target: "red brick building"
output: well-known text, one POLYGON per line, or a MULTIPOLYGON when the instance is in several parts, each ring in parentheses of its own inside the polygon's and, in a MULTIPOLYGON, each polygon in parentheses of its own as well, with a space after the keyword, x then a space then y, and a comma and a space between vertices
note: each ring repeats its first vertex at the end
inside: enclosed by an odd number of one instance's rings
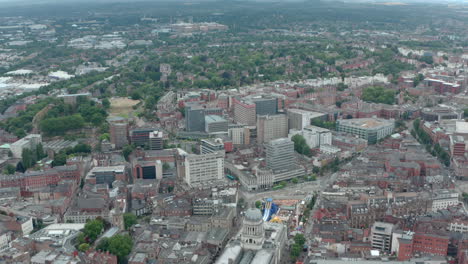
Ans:
POLYGON ((413 237, 413 251, 419 253, 426 253, 435 255, 446 256, 447 254, 449 242, 449 237, 440 235, 423 232, 416 232, 413 237))
POLYGON ((405 261, 411 259, 413 255, 413 240, 401 238, 399 238, 398 241, 399 242, 398 255, 397 257, 398 261, 405 261))

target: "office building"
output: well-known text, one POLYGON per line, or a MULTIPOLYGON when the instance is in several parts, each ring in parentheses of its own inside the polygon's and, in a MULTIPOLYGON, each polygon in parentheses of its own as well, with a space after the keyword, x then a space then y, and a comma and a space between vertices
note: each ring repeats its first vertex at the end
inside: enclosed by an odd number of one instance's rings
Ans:
POLYGON ((148 145, 149 141, 149 134, 154 131, 154 128, 137 128, 130 131, 130 137, 129 135, 130 140, 130 143, 136 146, 144 147, 144 146, 148 145))
POLYGON ((192 105, 188 105, 188 103, 185 107, 185 121, 186 131, 189 132, 200 132, 205 130, 205 111, 203 107, 199 105, 194 104, 192 105))
POLYGON ((108 184, 110 187, 115 180, 125 181, 127 180, 125 166, 123 165, 118 165, 116 166, 98 167, 94 167, 94 168, 90 170, 86 176, 86 182, 90 184, 108 184))
POLYGON ((206 115, 205 118, 205 132, 212 134, 217 134, 222 133, 226 134, 228 131, 228 121, 221 117, 217 115, 206 115))
POLYGON ((276 139, 269 142, 266 146, 266 163, 267 167, 271 169, 274 173, 278 173, 294 169, 296 168, 296 162, 294 154, 294 143, 290 139, 286 138, 279 138, 281 139, 276 139))
POLYGON ((250 129, 247 127, 243 125, 229 125, 228 132, 228 136, 232 139, 232 143, 235 145, 246 145, 250 144, 250 129))
POLYGON ((255 97, 251 99, 255 104, 256 111, 256 115, 276 115, 278 112, 278 102, 277 98, 257 97, 255 97))
POLYGON ((211 140, 213 139, 205 139, 201 140, 200 149, 200 153, 203 154, 213 153, 215 152, 224 151, 224 144, 222 140, 218 138, 218 139, 211 140))
POLYGON ((257 143, 262 144, 260 143, 265 143, 275 139, 287 137, 288 131, 287 116, 283 114, 279 114, 275 115, 267 115, 261 116, 260 114, 257 118, 257 143))
POLYGON ((111 121, 109 122, 110 134, 110 138, 111 144, 113 144, 115 149, 120 149, 124 146, 128 144, 128 124, 125 119, 125 121, 119 122, 121 121, 111 121))
POLYGON ((337 131, 349 133, 357 136, 368 141, 368 144, 374 144, 387 136, 392 134, 395 126, 395 123, 393 119, 388 120, 376 118, 360 118, 356 119, 342 119, 337 121, 337 131))
POLYGON ((311 148, 318 148, 323 145, 332 145, 332 134, 330 130, 323 128, 315 126, 306 126, 301 130, 291 129, 289 134, 289 138, 291 138, 295 135, 299 134, 299 135, 303 136, 306 142, 309 146, 311 148))
POLYGON ((392 234, 395 228, 393 224, 389 223, 380 222, 376 222, 372 225, 371 232, 371 244, 372 248, 378 250, 382 252, 390 253, 391 247, 392 238, 392 234))
POLYGON ((234 119, 236 123, 245 125, 250 126, 255 126, 256 124, 256 106, 254 102, 248 101, 239 100, 235 98, 233 98, 234 118, 234 119))
POLYGON ((184 179, 189 186, 204 185, 218 181, 224 180, 224 151, 220 151, 222 152, 217 152, 206 154, 197 155, 193 154, 189 154, 185 156, 185 179, 184 179))
POLYGON ((133 162, 133 176, 134 180, 141 179, 162 179, 163 177, 163 171, 162 164, 161 160, 149 161, 142 160, 138 160, 133 162))
POLYGON ((148 138, 149 145, 149 149, 152 150, 162 150, 163 148, 163 132, 161 131, 154 131, 149 133, 149 140, 148 138))
POLYGON ((307 126, 311 125, 312 120, 317 119, 319 119, 325 121, 327 120, 327 114, 312 111, 308 111, 300 109, 288 109, 287 112, 289 129, 292 129, 301 130, 307 126))

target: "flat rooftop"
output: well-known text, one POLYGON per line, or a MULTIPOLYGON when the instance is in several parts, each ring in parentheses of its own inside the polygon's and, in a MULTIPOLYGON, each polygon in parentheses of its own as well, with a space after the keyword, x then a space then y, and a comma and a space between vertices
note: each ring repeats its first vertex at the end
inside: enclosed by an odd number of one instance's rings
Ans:
POLYGON ((227 121, 223 118, 217 115, 208 115, 206 116, 205 117, 205 121, 206 123, 219 122, 225 122, 227 121))
POLYGON ((357 127, 364 128, 377 128, 393 124, 395 122, 392 120, 388 120, 376 118, 358 118, 356 119, 345 119, 339 120, 340 125, 344 125, 357 127))

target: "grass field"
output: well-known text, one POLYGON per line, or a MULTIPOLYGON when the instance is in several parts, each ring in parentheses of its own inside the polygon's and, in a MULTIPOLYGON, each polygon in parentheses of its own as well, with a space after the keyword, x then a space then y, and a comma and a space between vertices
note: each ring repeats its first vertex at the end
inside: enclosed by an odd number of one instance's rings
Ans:
POLYGON ((110 99, 111 106, 109 110, 110 115, 113 116, 119 116, 128 118, 130 114, 134 112, 135 111, 132 107, 140 102, 139 100, 134 100, 122 97, 116 97, 110 99))

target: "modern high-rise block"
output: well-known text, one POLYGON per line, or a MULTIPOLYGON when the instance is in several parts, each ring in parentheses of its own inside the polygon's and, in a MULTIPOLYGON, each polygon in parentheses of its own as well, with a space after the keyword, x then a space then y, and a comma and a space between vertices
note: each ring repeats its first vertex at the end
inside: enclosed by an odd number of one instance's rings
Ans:
POLYGON ((260 98, 254 98, 251 100, 255 103, 256 109, 256 115, 274 115, 278 113, 278 102, 277 98, 270 98, 262 97, 260 98))
POLYGON ((205 113, 204 108, 198 105, 187 105, 185 108, 185 119, 186 131, 189 132, 200 132, 205 130, 205 113))
POLYGON ((248 101, 239 100, 235 98, 233 100, 234 115, 234 119, 236 123, 251 126, 255 126, 256 124, 256 106, 254 102, 248 101))
POLYGON ((250 132, 249 128, 243 125, 229 125, 228 134, 229 137, 231 138, 234 145, 246 145, 250 144, 250 132))
POLYGON ((205 118, 205 132, 212 134, 221 133, 227 134, 228 130, 228 121, 225 119, 217 115, 206 115, 205 118))
POLYGON ((200 152, 201 154, 205 154, 217 152, 222 151, 224 151, 224 144, 222 140, 220 139, 213 139, 215 140, 207 139, 203 139, 202 141, 201 139, 200 152))
POLYGON ((372 248, 380 251, 390 253, 391 247, 392 238, 392 234, 395 228, 394 224, 382 222, 376 222, 372 225, 371 232, 371 244, 372 248))
POLYGON ((294 143, 290 139, 286 138, 279 138, 281 139, 276 139, 269 142, 266 146, 266 163, 267 167, 271 169, 275 173, 291 170, 296 168, 296 162, 294 154, 294 143))
POLYGON ((257 116, 257 143, 263 143, 268 142, 275 139, 287 137, 288 133, 288 127, 287 116, 283 114, 279 114, 275 115, 271 115, 257 116))
POLYGON ((150 150, 162 150, 163 148, 163 132, 161 131, 154 131, 149 133, 148 145, 150 150))
POLYGON ((130 137, 130 143, 135 145, 136 146, 140 146, 142 147, 148 144, 149 140, 149 134, 154 131, 154 128, 137 128, 132 130, 131 129, 129 139, 130 137))
POLYGON ((190 186, 199 185, 204 185, 209 184, 215 181, 219 181, 224 179, 224 158, 225 154, 224 151, 198 155, 194 154, 190 154, 185 157, 185 179, 186 183, 190 186))

